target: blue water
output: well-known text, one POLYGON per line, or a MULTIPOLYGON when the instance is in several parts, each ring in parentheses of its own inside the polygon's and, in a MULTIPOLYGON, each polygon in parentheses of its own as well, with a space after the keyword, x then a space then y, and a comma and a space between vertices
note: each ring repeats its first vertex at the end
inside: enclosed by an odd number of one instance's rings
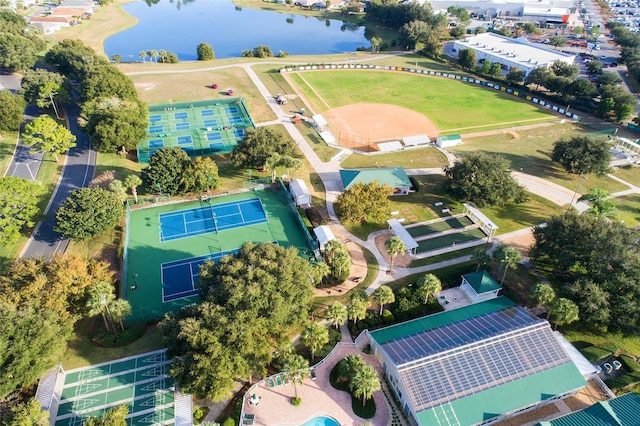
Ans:
POLYGON ((160 0, 158 4, 148 6, 144 0, 139 0, 122 6, 126 11, 139 19, 138 25, 110 37, 104 43, 105 52, 110 57, 115 54, 121 55, 123 61, 141 61, 139 51, 166 50, 176 53, 180 60, 197 60, 196 46, 201 42, 208 42, 213 48, 216 58, 240 57, 243 50, 251 50, 260 45, 268 45, 276 56, 280 50, 292 55, 331 54, 355 51, 359 47, 369 47, 370 43, 364 36, 364 27, 351 27, 338 20, 328 20, 274 12, 235 7, 230 0, 202 0, 186 3, 160 0))
POLYGON ((317 417, 310 420, 301 426, 340 426, 340 425, 337 421, 333 419, 328 417, 323 416, 321 417, 317 417))

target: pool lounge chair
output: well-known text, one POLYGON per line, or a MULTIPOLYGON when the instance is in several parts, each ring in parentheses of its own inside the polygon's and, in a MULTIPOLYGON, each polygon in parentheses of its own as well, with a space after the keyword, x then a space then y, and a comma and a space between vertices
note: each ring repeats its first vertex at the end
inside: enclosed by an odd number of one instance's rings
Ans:
POLYGON ((275 383, 273 379, 271 378, 268 379, 268 384, 269 388, 273 388, 275 385, 275 383))
POLYGON ((276 382, 277 386, 282 386, 283 382, 281 376, 277 376, 276 378, 276 382))
POLYGON ((243 418, 242 423, 244 425, 253 425, 255 415, 253 414, 245 414, 243 418))

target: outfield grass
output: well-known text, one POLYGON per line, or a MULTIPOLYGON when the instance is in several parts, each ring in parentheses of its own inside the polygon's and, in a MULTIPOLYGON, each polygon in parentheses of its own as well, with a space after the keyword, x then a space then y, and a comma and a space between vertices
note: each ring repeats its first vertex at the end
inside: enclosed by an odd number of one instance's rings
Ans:
MULTIPOLYGON (((490 154, 498 154, 504 157, 509 161, 511 169, 543 178, 573 191, 577 188, 580 180, 579 175, 570 175, 557 163, 552 162, 551 157, 554 142, 562 138, 567 138, 584 134, 591 130, 583 127, 578 124, 566 123, 532 129, 512 131, 494 135, 465 139, 462 144, 448 149, 455 154, 461 156, 468 152, 484 152, 490 154)), ((629 188, 628 187, 605 176, 588 175, 586 184, 581 184, 581 192, 585 193, 592 188, 599 188, 611 193, 629 188)))
POLYGON ((290 74, 295 82, 313 104, 314 109, 320 112, 346 105, 358 103, 378 103, 395 105, 416 111, 428 117, 442 133, 463 133, 471 131, 478 131, 496 126, 503 127, 536 123, 558 119, 553 114, 532 104, 501 92, 444 78, 431 77, 413 74, 366 70, 324 70, 290 74))
POLYGON ((427 147, 414 150, 383 154, 369 155, 360 154, 356 151, 351 155, 341 162, 341 166, 346 169, 357 168, 384 167, 423 168, 443 168, 449 165, 444 154, 435 148, 431 147, 427 147))

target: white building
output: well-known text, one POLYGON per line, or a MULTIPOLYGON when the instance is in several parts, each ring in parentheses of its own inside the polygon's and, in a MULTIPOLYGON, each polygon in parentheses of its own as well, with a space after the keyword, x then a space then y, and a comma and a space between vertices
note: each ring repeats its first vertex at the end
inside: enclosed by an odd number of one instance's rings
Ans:
POLYGON ((293 179, 289 184, 289 189, 290 195, 296 206, 311 205, 311 193, 303 180, 299 179, 293 179))
POLYGON ((324 251, 325 246, 329 241, 336 240, 336 238, 330 227, 325 225, 321 225, 313 229, 315 235, 318 242, 319 248, 322 251, 324 251))
POLYGON ((490 17, 522 17, 526 15, 525 10, 528 7, 544 9, 562 9, 567 13, 571 8, 575 7, 573 0, 430 0, 429 2, 432 6, 434 10, 445 10, 451 6, 461 7, 467 9, 468 11, 486 15, 490 17))
POLYGON ((499 63, 505 71, 513 67, 520 69, 527 75, 536 67, 548 67, 556 61, 562 61, 570 64, 574 63, 575 55, 568 54, 541 46, 532 44, 524 36, 515 39, 492 33, 485 33, 467 37, 453 42, 453 51, 458 55, 462 49, 472 49, 476 55, 476 59, 480 62, 486 60, 492 63, 499 63))

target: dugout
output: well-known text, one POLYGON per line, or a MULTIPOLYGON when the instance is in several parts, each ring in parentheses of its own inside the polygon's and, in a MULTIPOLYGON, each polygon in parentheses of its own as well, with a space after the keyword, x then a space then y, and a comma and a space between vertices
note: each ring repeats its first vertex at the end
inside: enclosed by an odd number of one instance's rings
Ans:
POLYGON ((289 191, 292 201, 297 205, 295 206, 311 205, 311 193, 303 180, 299 179, 293 179, 289 184, 289 191))

